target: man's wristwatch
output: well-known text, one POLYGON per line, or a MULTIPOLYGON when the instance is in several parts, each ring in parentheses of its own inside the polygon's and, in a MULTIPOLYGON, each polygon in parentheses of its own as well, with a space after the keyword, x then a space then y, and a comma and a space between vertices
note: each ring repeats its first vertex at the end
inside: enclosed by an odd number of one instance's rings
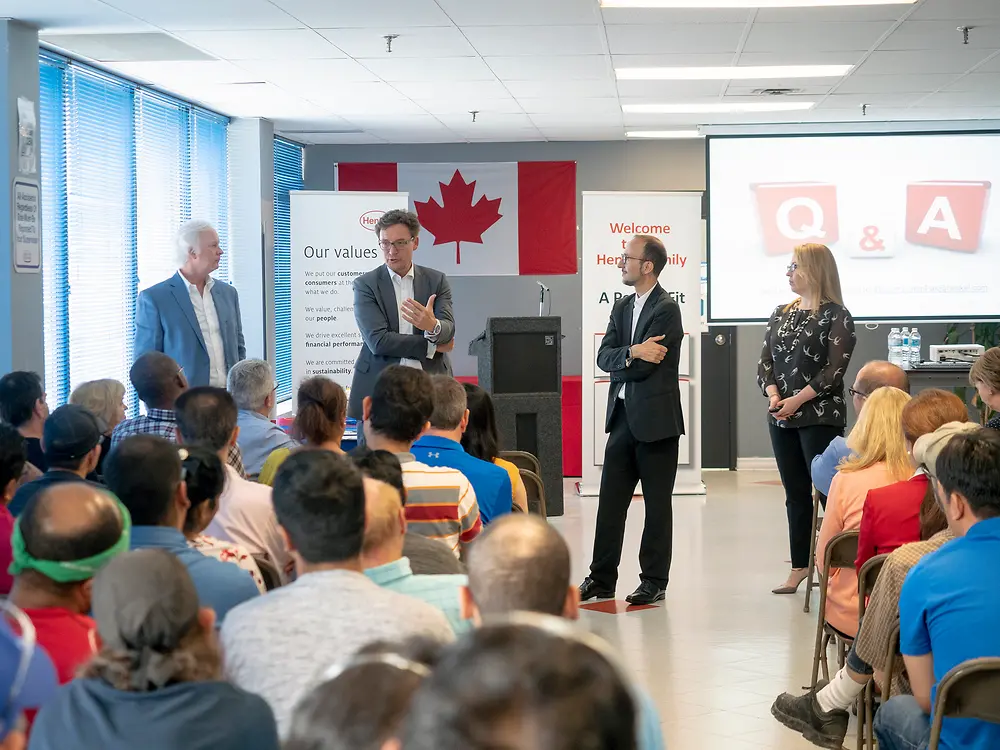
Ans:
POLYGON ((437 336, 441 333, 442 327, 440 320, 437 320, 434 328, 427 333, 431 336, 437 336))
POLYGON ((634 360, 631 350, 631 345, 627 351, 625 363, 626 368, 631 366, 634 360))

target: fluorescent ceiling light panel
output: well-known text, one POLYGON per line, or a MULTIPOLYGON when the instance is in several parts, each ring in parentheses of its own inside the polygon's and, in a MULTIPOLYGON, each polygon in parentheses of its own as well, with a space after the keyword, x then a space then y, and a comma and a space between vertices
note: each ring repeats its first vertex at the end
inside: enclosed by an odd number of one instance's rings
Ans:
POLYGON ((754 79, 843 77, 854 67, 849 65, 796 65, 750 66, 686 67, 652 67, 618 68, 616 73, 618 80, 737 80, 754 79))
POLYGON ((641 130, 639 131, 627 131, 626 136, 630 138, 672 139, 676 139, 699 138, 704 136, 697 130, 641 130))
POLYGON ((668 104, 628 104, 622 105, 623 112, 639 114, 711 114, 734 113, 755 113, 809 110, 815 106, 815 102, 809 101, 761 102, 715 103, 668 104))
POLYGON ((763 7, 774 8, 807 7, 863 6, 915 4, 916 0, 601 0, 600 5, 604 8, 689 8, 702 9, 725 8, 759 8, 763 7))

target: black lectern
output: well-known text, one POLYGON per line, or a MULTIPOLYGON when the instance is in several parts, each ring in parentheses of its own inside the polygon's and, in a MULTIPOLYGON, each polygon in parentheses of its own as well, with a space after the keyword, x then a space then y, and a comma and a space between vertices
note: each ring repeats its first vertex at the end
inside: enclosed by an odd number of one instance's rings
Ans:
POLYGON ((529 451, 539 459, 545 488, 547 513, 554 516, 563 515, 563 492, 561 374, 561 317, 513 317, 488 319, 486 330, 470 344, 469 353, 478 357, 478 377, 480 386, 491 394, 495 407, 502 449, 529 451))

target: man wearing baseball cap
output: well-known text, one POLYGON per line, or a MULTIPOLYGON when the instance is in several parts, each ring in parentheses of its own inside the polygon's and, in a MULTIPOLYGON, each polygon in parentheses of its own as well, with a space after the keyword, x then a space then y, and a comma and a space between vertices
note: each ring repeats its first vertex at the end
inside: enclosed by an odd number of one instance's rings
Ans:
POLYGON ((222 655, 215 634, 215 612, 200 605, 197 591, 184 564, 166 550, 146 549, 129 552, 106 565, 94 578, 92 604, 102 647, 78 679, 64 686, 40 714, 32 730, 32 750, 61 750, 72 747, 114 750, 183 748, 187 750, 277 750, 279 746, 273 712, 264 700, 222 680, 222 655))
POLYGON ((81 482, 96 468, 101 452, 102 430, 95 416, 79 405, 68 404, 58 408, 50 414, 43 428, 42 446, 49 468, 45 474, 18 489, 8 507, 11 515, 18 516, 32 498, 49 487, 66 482, 81 482))
POLYGON ((26 615, 7 601, 0 600, 3 617, 0 621, 0 750, 22 750, 26 747, 25 712, 37 710, 54 696, 57 686, 56 674, 51 661, 43 649, 37 645, 33 626, 26 615))
MULTIPOLYGON (((929 742, 932 710, 938 684, 952 668, 977 657, 1000 657, 1000 529, 1000 432, 951 422, 917 440, 913 450, 914 459, 924 466, 955 539, 922 559, 909 573, 900 596, 900 648, 914 695, 894 697, 876 713, 874 728, 881 750, 926 750, 929 742)), ((1000 746, 1000 725, 969 719, 943 718, 940 747, 952 750, 993 750, 1000 746)))

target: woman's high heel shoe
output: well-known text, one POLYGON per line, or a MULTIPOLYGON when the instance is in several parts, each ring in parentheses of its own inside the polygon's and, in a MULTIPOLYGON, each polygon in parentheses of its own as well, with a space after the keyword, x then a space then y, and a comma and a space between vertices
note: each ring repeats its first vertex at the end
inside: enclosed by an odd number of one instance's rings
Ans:
POLYGON ((784 585, 771 590, 773 594, 788 595, 797 593, 799 586, 808 576, 808 568, 793 569, 784 585))

